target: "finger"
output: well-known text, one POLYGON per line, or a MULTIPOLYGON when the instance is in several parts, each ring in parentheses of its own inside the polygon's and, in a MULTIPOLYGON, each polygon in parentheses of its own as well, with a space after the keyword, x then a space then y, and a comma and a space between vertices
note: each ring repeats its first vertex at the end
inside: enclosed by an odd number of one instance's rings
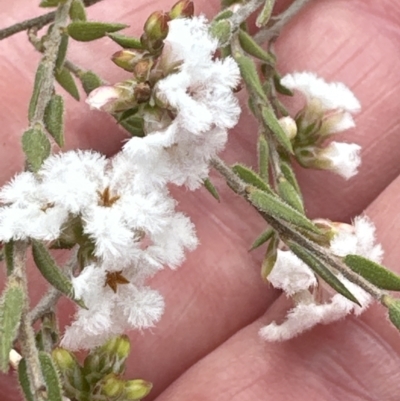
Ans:
MULTIPOLYGON (((212 353, 193 366, 160 396, 156 401, 203 400, 233 401, 247 399, 255 401, 268 399, 281 400, 332 400, 342 399, 350 401, 366 400, 377 401, 385 400, 394 401, 398 399, 398 373, 400 366, 400 352, 399 333, 386 318, 382 307, 375 305, 360 318, 350 316, 339 322, 324 326, 320 325, 292 340, 282 343, 268 343, 260 339, 257 334, 260 328, 274 320, 283 316, 288 307, 288 303, 282 295, 274 304, 265 315, 233 336, 212 353)), ((387 265, 400 271, 398 264, 400 253, 399 247, 393 246, 400 233, 400 216, 399 212, 400 190, 400 178, 393 182, 368 209, 367 213, 377 225, 379 238, 386 252, 385 260, 387 265)))

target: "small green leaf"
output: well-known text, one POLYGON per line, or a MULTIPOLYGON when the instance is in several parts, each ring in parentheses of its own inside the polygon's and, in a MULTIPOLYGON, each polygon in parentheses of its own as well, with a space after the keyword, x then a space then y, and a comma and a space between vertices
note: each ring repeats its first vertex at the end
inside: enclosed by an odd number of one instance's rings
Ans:
POLYGON ((284 176, 287 180, 295 189, 298 193, 300 195, 301 195, 301 191, 294 172, 289 163, 285 162, 281 160, 280 167, 281 167, 281 171, 284 176))
POLYGON ((238 65, 243 79, 249 91, 254 94, 259 98, 267 102, 267 98, 263 90, 262 85, 259 78, 255 64, 252 59, 248 57, 241 54, 234 53, 233 55, 238 65))
POLYGON ((259 247, 268 241, 273 236, 275 232, 272 228, 269 228, 266 230, 258 237, 256 239, 253 243, 249 251, 251 251, 259 247))
POLYGON ((7 271, 7 276, 11 275, 14 269, 14 242, 15 241, 11 240, 9 242, 5 243, 4 248, 4 253, 7 271))
POLYGON ((293 149, 290 140, 280 125, 278 120, 274 112, 271 108, 267 107, 262 107, 261 115, 264 123, 267 128, 273 133, 277 140, 289 153, 293 154, 293 149))
POLYGON ((79 92, 74 79, 70 71, 64 67, 59 71, 55 71, 55 78, 60 85, 76 100, 80 100, 79 92))
POLYGON ((18 380, 21 387, 23 391, 26 401, 34 401, 37 399, 33 397, 33 392, 31 386, 27 369, 27 366, 25 358, 24 358, 19 362, 18 367, 18 380))
POLYGON ((131 49, 142 50, 143 46, 139 38, 127 36, 122 34, 114 33, 108 33, 107 36, 122 47, 127 49, 131 49))
MULTIPOLYGON (((142 118, 138 116, 132 116, 132 117, 125 119, 119 123, 124 128, 133 136, 139 137, 143 137, 145 136, 144 131, 144 122, 142 118)), ((118 120, 118 115, 116 117, 118 120)))
POLYGON ((261 276, 264 281, 268 281, 268 277, 272 271, 276 263, 277 257, 278 246, 279 242, 279 238, 277 235, 273 235, 268 245, 266 253, 262 262, 261 269, 261 276))
POLYGON ((73 0, 71 4, 71 6, 69 10, 69 15, 72 21, 86 21, 86 12, 84 3, 80 0, 73 0))
POLYGON ((65 33, 61 34, 61 39, 59 48, 55 65, 56 70, 59 71, 63 68, 67 52, 69 40, 69 36, 65 33))
POLYGON ((346 255, 343 260, 345 264, 349 267, 355 272, 379 288, 386 290, 396 291, 400 291, 400 276, 389 270, 377 263, 358 255, 346 255))
POLYGON ((230 43, 229 42, 231 38, 232 34, 232 24, 230 21, 226 19, 221 19, 223 20, 214 21, 211 25, 209 29, 209 32, 211 36, 217 39, 218 39, 220 46, 225 46, 230 43))
POLYGON ((293 96, 293 92, 289 89, 281 84, 281 78, 279 74, 275 72, 275 73, 273 76, 273 80, 276 91, 281 94, 288 96, 293 96))
POLYGON ((256 58, 261 60, 270 65, 275 65, 275 58, 272 56, 260 46, 256 43, 253 37, 246 32, 241 29, 239 31, 239 41, 241 46, 247 53, 256 58))
POLYGON ((54 94, 51 98, 45 109, 44 122, 47 130, 54 139, 60 148, 64 146, 64 101, 62 96, 54 94))
POLYGON ((17 335, 23 309, 25 296, 23 291, 17 283, 13 282, 9 282, 0 299, 0 370, 4 373, 8 372, 9 364, 9 354, 12 348, 15 339, 17 335))
POLYGON ((86 94, 88 94, 94 90, 104 84, 101 78, 93 72, 89 70, 81 74, 80 74, 79 78, 82 84, 84 90, 86 94))
POLYGON ((283 177, 278 180, 278 192, 282 199, 295 209, 301 213, 305 215, 304 207, 302 199, 299 194, 296 190, 286 178, 283 177))
POLYGON ((41 128, 31 128, 24 132, 22 139, 22 147, 26 157, 28 165, 33 172, 37 172, 40 168, 44 160, 50 155, 51 145, 49 140, 46 135, 41 128))
POLYGON ((57 7, 60 3, 60 2, 64 0, 41 0, 39 7, 45 8, 50 7, 57 7))
POLYGON ((46 69, 42 61, 38 66, 35 76, 33 91, 30 101, 28 115, 29 120, 31 123, 37 106, 38 96, 39 96, 40 88, 42 87, 45 76, 46 69))
POLYGON ((233 13, 233 11, 228 9, 229 10, 224 10, 222 11, 214 17, 214 21, 218 21, 232 17, 233 13))
POLYGON ((109 23, 89 21, 74 21, 68 25, 67 30, 69 35, 74 39, 78 41, 83 41, 83 42, 95 40, 104 37, 108 33, 116 32, 127 27, 127 25, 118 23, 109 23))
POLYGON ((388 309, 389 314, 389 318, 390 320, 397 329, 400 330, 400 300, 398 299, 392 298, 392 297, 388 295, 384 295, 381 300, 382 304, 386 306, 388 309))
POLYGON ((32 252, 35 263, 41 273, 46 280, 54 287, 62 293, 74 300, 79 306, 84 307, 83 301, 74 299, 74 292, 72 284, 68 278, 63 274, 46 248, 43 243, 33 239, 31 240, 32 246, 32 252))
POLYGON ((259 135, 257 146, 258 156, 258 166, 260 177, 264 182, 268 182, 269 176, 269 147, 268 143, 263 135, 259 135))
POLYGON ((264 6, 263 7, 256 20, 256 26, 259 28, 266 25, 270 19, 272 12, 274 6, 275 0, 265 0, 264 6))
POLYGON ((206 178, 203 183, 205 188, 206 188, 213 197, 219 202, 220 202, 220 198, 219 194, 217 190, 210 180, 209 178, 206 178))
POLYGON ((265 191, 271 194, 272 194, 272 191, 266 182, 264 182, 260 176, 250 168, 240 164, 236 164, 232 166, 232 169, 244 182, 254 186, 255 187, 263 191, 265 191))
POLYGON ((256 189, 252 189, 249 194, 248 197, 250 201, 256 208, 269 214, 270 215, 288 222, 295 226, 320 234, 320 232, 316 226, 305 216, 280 199, 263 191, 256 189))
POLYGON ((39 355, 39 359, 44 380, 46 384, 47 392, 47 399, 53 401, 63 401, 62 392, 62 388, 59 377, 51 357, 46 353, 40 350, 39 355))
POLYGON ((298 244, 288 240, 287 244, 293 253, 298 257, 305 263, 319 276, 333 288, 337 292, 353 302, 361 306, 357 299, 354 296, 336 276, 331 271, 321 260, 316 257, 311 253, 298 244))

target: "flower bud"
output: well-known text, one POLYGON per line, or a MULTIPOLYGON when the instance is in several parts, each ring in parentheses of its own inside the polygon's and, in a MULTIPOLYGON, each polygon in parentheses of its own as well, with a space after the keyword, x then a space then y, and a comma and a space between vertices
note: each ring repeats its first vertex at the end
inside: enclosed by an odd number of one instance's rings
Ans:
POLYGON ((153 60, 149 58, 139 60, 133 68, 133 73, 137 81, 142 82, 147 81, 149 77, 151 69, 153 65, 153 60))
POLYGON ((172 6, 171 10, 169 13, 169 15, 171 19, 180 18, 189 18, 193 16, 194 14, 194 5, 193 1, 187 0, 180 0, 172 6))
POLYGON ((62 371, 73 370, 78 364, 78 363, 74 355, 66 349, 58 347, 59 348, 55 348, 52 352, 52 357, 60 371, 62 371))
POLYGON ((125 385, 124 394, 126 400, 132 401, 137 400, 141 400, 141 399, 149 394, 152 388, 152 383, 139 379, 135 379, 137 380, 132 380, 126 381, 125 385))
POLYGON ((286 134, 289 139, 290 140, 291 140, 296 137, 297 133, 297 126, 295 121, 292 117, 288 116, 279 119, 279 123, 283 130, 286 134))
POLYGON ((106 342, 101 348, 106 352, 112 354, 116 355, 119 359, 125 359, 129 356, 130 350, 130 343, 129 339, 127 335, 120 335, 122 336, 115 337, 106 342))
POLYGON ((109 398, 116 398, 120 396, 124 390, 125 385, 125 381, 119 378, 114 374, 113 373, 106 376, 102 379, 98 385, 100 390, 101 394, 106 396, 109 398))
POLYGON ((113 54, 111 58, 114 63, 121 68, 129 72, 133 72, 135 67, 140 60, 142 59, 142 54, 136 51, 132 50, 122 50, 113 54))
POLYGON ((134 92, 134 97, 136 100, 138 104, 144 103, 148 101, 150 98, 151 94, 151 90, 150 86, 146 83, 140 83, 135 87, 134 92))
POLYGON ((168 27, 168 23, 170 19, 169 15, 161 11, 156 11, 151 14, 146 21, 144 25, 144 32, 148 40, 153 42, 165 39, 168 34, 169 29, 168 27))

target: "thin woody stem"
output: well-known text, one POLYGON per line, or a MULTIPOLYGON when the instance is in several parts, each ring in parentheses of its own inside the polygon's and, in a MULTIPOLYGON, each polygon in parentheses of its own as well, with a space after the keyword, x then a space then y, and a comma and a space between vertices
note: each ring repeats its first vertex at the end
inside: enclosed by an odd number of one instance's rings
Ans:
MULTIPOLYGON (((20 32, 33 28, 37 28, 38 30, 52 22, 56 16, 56 10, 48 13, 25 21, 21 22, 0 30, 0 40, 4 39, 13 35, 20 32)), ((89 7, 103 0, 84 0, 85 7, 89 7)))
MULTIPOLYGON (((257 210, 260 214, 277 233, 284 239, 289 239, 295 242, 312 253, 330 266, 339 271, 343 276, 363 289, 380 302, 385 294, 385 293, 347 267, 338 257, 334 255, 327 249, 313 242, 304 236, 287 223, 279 219, 264 212, 257 210)), ((216 157, 211 160, 211 165, 225 178, 228 185, 234 192, 242 196, 251 204, 248 195, 252 188, 251 186, 245 183, 219 158, 216 157)))

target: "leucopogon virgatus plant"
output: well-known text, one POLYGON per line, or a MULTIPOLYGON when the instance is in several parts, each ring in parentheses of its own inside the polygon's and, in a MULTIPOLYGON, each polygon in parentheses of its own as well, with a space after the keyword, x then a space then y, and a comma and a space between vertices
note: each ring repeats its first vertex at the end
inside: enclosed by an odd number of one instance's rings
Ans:
POLYGON ((342 141, 340 133, 355 127, 355 115, 362 109, 358 98, 344 83, 328 81, 311 71, 295 71, 281 76, 274 44, 282 28, 307 4, 306 0, 294 0, 283 12, 274 12, 275 0, 223 0, 221 10, 212 19, 196 12, 193 1, 181 0, 165 11, 153 11, 145 21, 141 37, 133 37, 124 24, 93 21, 86 16, 86 8, 99 1, 67 0, 42 0, 39 6, 55 8, 49 14, 0 30, 0 39, 27 29, 29 41, 42 56, 37 68, 28 114, 28 127, 21 136, 26 166, 0 188, 0 238, 6 278, 0 301, 0 367, 4 373, 13 365, 26 400, 61 400, 139 400, 148 395, 153 385, 144 379, 125 379, 123 375, 130 350, 129 332, 136 330, 149 337, 169 305, 149 280, 166 267, 175 270, 202 241, 190 216, 181 210, 174 196, 176 187, 183 187, 187 193, 203 187, 223 205, 210 173, 214 169, 226 182, 228 187, 254 209, 267 225, 251 246, 251 250, 265 246, 260 271, 265 284, 283 292, 291 306, 280 317, 265 323, 259 330, 259 341, 284 342, 303 335, 316 326, 334 323, 350 314, 359 315, 375 301, 387 308, 390 321, 400 330, 400 302, 389 291, 400 291, 400 276, 382 266, 383 248, 377 243, 374 222, 365 214, 352 217, 352 222, 331 221, 323 216, 309 219, 296 173, 302 169, 328 170, 347 181, 357 174, 361 161, 361 145, 342 141), (110 157, 94 149, 64 149, 64 96, 58 93, 57 81, 73 98, 79 98, 78 80, 87 96, 82 108, 101 111, 93 116, 108 115, 127 135, 117 152, 110 157), (123 69, 126 80, 110 83, 91 70, 84 69, 71 61, 67 50, 71 41, 88 42, 106 37, 122 48, 110 56, 115 65, 123 69), (252 116, 257 125, 257 169, 241 163, 230 164, 218 157, 227 144, 229 131, 237 125, 242 112, 252 116), (50 287, 33 309, 30 305, 26 256, 29 248, 37 269, 50 287), (56 304, 63 295, 75 303, 75 315, 63 330, 59 329, 56 304), (56 261, 61 249, 70 260, 61 268, 56 261), (295 99, 298 106, 287 106, 287 99, 295 99), (76 353, 86 349, 86 356, 76 353))

